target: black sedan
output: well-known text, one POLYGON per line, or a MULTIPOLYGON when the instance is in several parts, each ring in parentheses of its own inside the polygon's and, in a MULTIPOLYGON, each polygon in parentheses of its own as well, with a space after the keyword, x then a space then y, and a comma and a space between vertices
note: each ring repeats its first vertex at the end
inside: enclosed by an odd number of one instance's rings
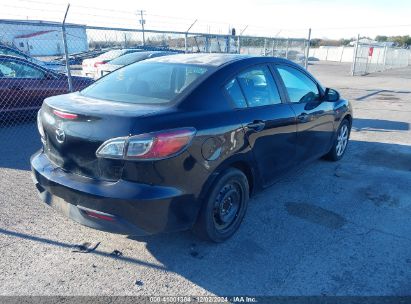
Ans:
POLYGON ((347 147, 352 121, 352 110, 349 102, 341 98, 337 91, 323 88, 308 72, 292 62, 276 58, 233 55, 192 54, 160 57, 133 64, 117 70, 80 92, 46 99, 38 115, 38 125, 44 147, 30 158, 36 187, 46 203, 58 209, 74 220, 90 227, 123 234, 144 235, 192 228, 200 237, 217 242, 225 241, 238 229, 246 212, 248 200, 251 195, 271 185, 281 176, 299 166, 324 156, 335 161, 342 158, 347 147))

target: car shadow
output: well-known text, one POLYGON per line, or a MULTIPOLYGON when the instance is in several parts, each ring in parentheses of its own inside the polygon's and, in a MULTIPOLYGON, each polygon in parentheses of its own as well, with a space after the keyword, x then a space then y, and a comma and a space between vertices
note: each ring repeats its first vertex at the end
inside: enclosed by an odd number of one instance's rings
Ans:
POLYGON ((365 95, 355 98, 356 101, 362 101, 371 97, 373 97, 377 95, 381 95, 380 97, 381 99, 392 100, 398 100, 398 97, 396 97, 391 93, 398 94, 411 94, 411 91, 399 91, 389 90, 373 89, 369 89, 365 91, 372 92, 365 95))
POLYGON ((363 130, 370 131, 385 132, 394 131, 406 131, 410 130, 410 124, 406 122, 394 121, 389 120, 373 119, 356 118, 353 122, 353 130, 356 131, 365 131, 363 130))
MULTIPOLYGON (((28 234, 0 228, 0 234, 11 237, 19 238, 36 242, 43 243, 47 245, 54 246, 67 249, 72 249, 73 252, 78 248, 79 244, 74 244, 53 240, 47 238, 35 236, 28 234)), ((107 258, 114 259, 129 263, 141 265, 148 267, 155 268, 161 270, 165 270, 165 268, 161 266, 143 261, 135 258, 132 258, 120 255, 115 255, 111 253, 104 252, 97 249, 92 251, 88 252, 98 256, 101 256, 107 258)))

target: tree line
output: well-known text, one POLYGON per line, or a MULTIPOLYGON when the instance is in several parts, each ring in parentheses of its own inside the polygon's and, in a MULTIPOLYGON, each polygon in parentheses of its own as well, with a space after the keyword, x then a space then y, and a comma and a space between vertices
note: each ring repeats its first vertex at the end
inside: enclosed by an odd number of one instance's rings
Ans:
MULTIPOLYGON (((373 39, 371 38, 366 36, 362 37, 360 37, 360 39, 365 38, 379 42, 393 42, 395 46, 400 47, 408 48, 411 47, 411 36, 407 35, 401 36, 400 35, 396 36, 390 36, 378 35, 373 39)), ((316 38, 311 40, 311 46, 313 47, 326 46, 345 46, 350 44, 350 42, 356 41, 356 38, 344 39, 332 40, 334 39, 320 39, 316 38)))

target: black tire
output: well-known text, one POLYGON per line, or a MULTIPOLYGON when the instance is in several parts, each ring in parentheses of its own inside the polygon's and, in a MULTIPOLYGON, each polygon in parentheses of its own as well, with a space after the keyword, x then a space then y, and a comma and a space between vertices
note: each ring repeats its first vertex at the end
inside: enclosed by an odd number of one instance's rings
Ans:
POLYGON ((332 148, 331 149, 325 156, 326 159, 333 161, 339 161, 344 155, 347 149, 348 144, 350 135, 351 127, 351 126, 350 122, 346 119, 344 119, 341 123, 337 131, 332 148), (341 146, 338 146, 342 143, 341 142, 340 136, 342 136, 343 130, 346 130, 346 141, 341 150, 341 146))
POLYGON ((230 168, 220 174, 214 182, 209 191, 207 196, 204 201, 198 218, 193 230, 200 238, 217 243, 225 241, 233 235, 238 229, 245 215, 247 208, 249 196, 249 186, 247 178, 242 171, 234 168, 230 168))

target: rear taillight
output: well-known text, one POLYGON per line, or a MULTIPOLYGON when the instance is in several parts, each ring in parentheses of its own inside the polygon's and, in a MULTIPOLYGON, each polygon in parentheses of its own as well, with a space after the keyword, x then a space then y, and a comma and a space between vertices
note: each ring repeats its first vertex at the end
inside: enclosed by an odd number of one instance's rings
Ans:
POLYGON ((37 114, 37 124, 38 130, 42 138, 45 138, 45 135, 43 126, 41 121, 41 117, 40 110, 37 114))
POLYGON ((78 115, 76 114, 65 112, 57 110, 53 110, 53 113, 57 116, 61 118, 66 119, 72 120, 78 118, 78 115))
POLYGON ((95 69, 96 68, 100 65, 102 65, 106 63, 107 62, 101 61, 103 62, 95 62, 94 65, 95 69))
POLYGON ((174 156, 180 153, 187 148, 196 132, 195 128, 182 128, 180 129, 176 129, 140 135, 125 138, 125 137, 111 139, 103 143, 96 152, 97 157, 134 160, 155 160, 162 159, 174 156))

